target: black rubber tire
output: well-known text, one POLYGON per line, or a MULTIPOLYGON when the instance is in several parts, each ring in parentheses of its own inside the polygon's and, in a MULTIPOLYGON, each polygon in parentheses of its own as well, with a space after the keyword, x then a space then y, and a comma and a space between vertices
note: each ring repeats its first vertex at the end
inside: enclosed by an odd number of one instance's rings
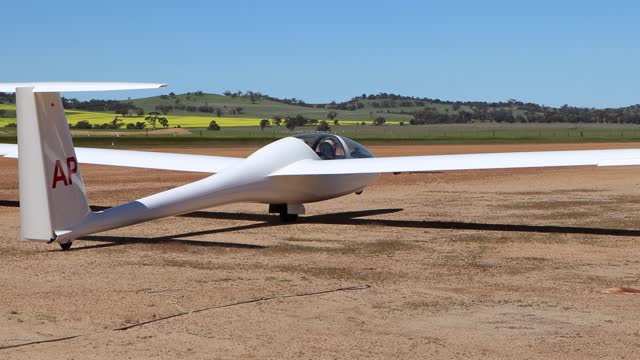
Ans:
POLYGON ((64 243, 61 243, 59 244, 62 250, 65 251, 70 249, 72 245, 72 242, 68 242, 64 243))
POLYGON ((292 214, 284 213, 280 213, 280 217, 282 222, 296 222, 298 218, 298 214, 292 214))

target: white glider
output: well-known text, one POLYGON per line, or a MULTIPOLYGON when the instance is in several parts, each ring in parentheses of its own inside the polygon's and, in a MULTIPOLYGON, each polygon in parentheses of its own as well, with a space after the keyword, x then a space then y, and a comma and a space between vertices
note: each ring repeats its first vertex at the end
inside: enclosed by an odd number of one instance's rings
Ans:
POLYGON ((564 166, 583 166, 640 165, 640 149, 564 151, 395 157, 375 158, 363 145, 344 137, 325 133, 303 134, 281 139, 263 147, 246 158, 241 158, 82 148, 74 148, 59 92, 67 91, 104 91, 160 88, 164 84, 126 83, 14 83, 0 85, 0 92, 16 92, 18 145, 0 144, 0 156, 18 158, 21 238, 27 240, 58 242, 63 249, 68 249, 74 239, 90 234, 233 202, 253 202, 269 204, 269 211, 279 213, 284 221, 291 221, 304 212, 304 204, 330 199, 361 191, 376 181, 381 173, 564 166), (102 211, 91 211, 79 167, 80 163, 211 173, 207 178, 102 211))

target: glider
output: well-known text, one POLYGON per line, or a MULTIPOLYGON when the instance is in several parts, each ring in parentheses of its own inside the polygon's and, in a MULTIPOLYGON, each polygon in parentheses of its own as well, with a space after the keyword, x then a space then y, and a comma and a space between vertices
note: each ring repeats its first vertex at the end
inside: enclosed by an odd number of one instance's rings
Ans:
POLYGON ((165 84, 133 83, 0 83, 0 92, 16 92, 18 144, 0 144, 0 156, 18 158, 21 238, 25 240, 56 242, 64 249, 70 248, 73 240, 86 235, 165 217, 178 215, 219 205, 237 202, 253 202, 269 204, 269 212, 279 213, 284 221, 292 221, 305 212, 304 204, 321 201, 359 192, 376 181, 381 173, 388 173, 534 167, 640 165, 640 149, 531 152, 375 158, 363 145, 342 136, 324 133, 302 134, 274 141, 245 158, 173 154, 138 151, 74 148, 59 92, 74 91, 105 91, 162 88, 165 84), (92 211, 89 206, 79 164, 83 163, 207 173, 213 174, 201 180, 101 211, 92 211))

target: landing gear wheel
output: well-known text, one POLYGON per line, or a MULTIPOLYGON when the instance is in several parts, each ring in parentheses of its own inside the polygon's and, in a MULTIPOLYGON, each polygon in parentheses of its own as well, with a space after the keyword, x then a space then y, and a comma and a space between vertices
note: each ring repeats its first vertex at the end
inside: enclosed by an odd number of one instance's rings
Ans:
POLYGON ((72 242, 68 242, 64 243, 61 243, 59 244, 62 250, 65 251, 70 249, 72 245, 72 242))
POLYGON ((282 212, 281 211, 280 216, 282 222, 296 222, 298 218, 298 214, 290 214, 282 212))

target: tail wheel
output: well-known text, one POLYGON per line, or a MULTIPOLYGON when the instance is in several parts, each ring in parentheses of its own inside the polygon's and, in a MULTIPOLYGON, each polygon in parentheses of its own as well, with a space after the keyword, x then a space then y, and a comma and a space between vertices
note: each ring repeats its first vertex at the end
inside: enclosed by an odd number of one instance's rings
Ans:
POLYGON ((59 244, 62 250, 65 251, 70 249, 72 245, 72 242, 68 242, 64 243, 61 243, 59 244))

